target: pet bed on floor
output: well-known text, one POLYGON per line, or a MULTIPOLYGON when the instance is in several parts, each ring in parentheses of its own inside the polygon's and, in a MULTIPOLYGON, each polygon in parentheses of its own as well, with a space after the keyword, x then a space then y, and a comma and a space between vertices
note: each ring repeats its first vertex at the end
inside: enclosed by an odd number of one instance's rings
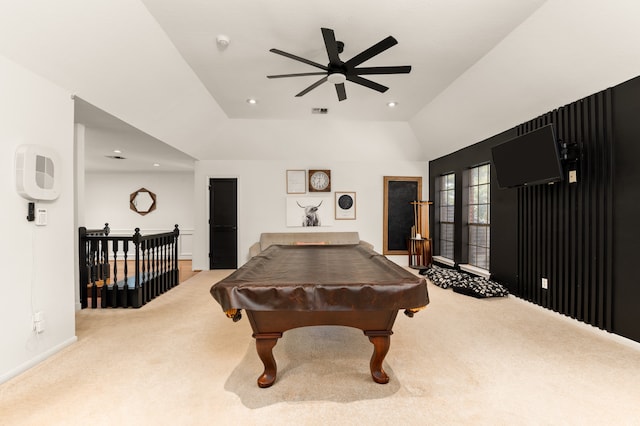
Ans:
POLYGON ((419 272, 424 275, 435 285, 445 289, 452 288, 454 292, 478 298, 499 297, 503 297, 509 294, 507 289, 500 284, 492 280, 485 278, 468 274, 454 269, 441 267, 433 264, 430 268, 419 272))

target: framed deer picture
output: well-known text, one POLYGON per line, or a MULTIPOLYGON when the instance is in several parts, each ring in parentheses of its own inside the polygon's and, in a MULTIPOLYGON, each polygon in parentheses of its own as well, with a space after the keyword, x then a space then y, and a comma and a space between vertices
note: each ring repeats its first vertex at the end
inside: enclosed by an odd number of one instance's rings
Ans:
POLYGON ((329 196, 321 197, 287 197, 287 212, 286 225, 289 227, 309 227, 332 226, 334 223, 333 199, 329 196))

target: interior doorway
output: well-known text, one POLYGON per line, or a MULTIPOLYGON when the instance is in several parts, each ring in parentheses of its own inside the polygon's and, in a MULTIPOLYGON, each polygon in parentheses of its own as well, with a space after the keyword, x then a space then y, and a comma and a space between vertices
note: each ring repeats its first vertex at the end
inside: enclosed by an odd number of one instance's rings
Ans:
POLYGON ((238 233, 237 224, 237 178, 211 178, 209 181, 209 225, 210 231, 209 235, 210 251, 209 249, 210 269, 236 269, 238 264, 237 259, 237 237, 238 233))

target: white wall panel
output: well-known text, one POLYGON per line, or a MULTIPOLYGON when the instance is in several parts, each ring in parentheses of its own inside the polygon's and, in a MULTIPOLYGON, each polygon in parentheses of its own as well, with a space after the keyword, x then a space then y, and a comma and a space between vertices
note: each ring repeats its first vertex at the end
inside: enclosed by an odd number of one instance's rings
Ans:
MULTIPOLYGON (((194 269, 209 269, 208 200, 208 183, 210 178, 238 178, 238 183, 239 249, 238 258, 240 265, 247 262, 249 247, 258 240, 262 232, 358 231, 361 239, 373 243, 375 251, 382 252, 383 228, 383 176, 422 176, 424 192, 427 186, 426 162, 393 160, 385 161, 315 161, 311 155, 304 159, 287 161, 201 161, 196 163, 195 182, 195 224, 193 260, 194 269), (308 228, 291 228, 286 226, 286 191, 285 178, 287 169, 331 169, 332 202, 334 191, 356 191, 357 220, 335 220, 333 226, 314 229, 308 228)), ((404 256, 391 257, 397 263, 406 265, 407 261, 404 256)), ((308 192, 305 196, 313 197, 308 192)))
POLYGON ((179 224, 179 229, 194 229, 194 210, 193 173, 188 172, 152 173, 108 173, 104 172, 94 173, 87 172, 85 179, 85 224, 80 225, 91 229, 102 228, 108 222, 112 232, 117 231, 132 235, 135 228, 139 228, 147 233, 151 231, 158 232, 167 232, 173 230, 175 224, 179 224), (156 209, 145 215, 141 215, 130 209, 129 202, 130 194, 141 188, 145 188, 156 194, 156 209))
POLYGON ((424 148, 427 159, 434 159, 485 139, 549 111, 640 75, 640 57, 638 53, 640 2, 633 0, 602 1, 598 0, 548 0, 529 18, 415 116, 411 121, 411 126, 424 148))
POLYGON ((2 224, 5 234, 0 249, 0 266, 3 276, 0 285, 0 334, 3 338, 0 353, 0 383, 26 369, 67 345, 75 341, 74 252, 74 177, 73 173, 74 147, 73 104, 69 93, 36 75, 0 56, 0 191, 2 224), (36 207, 46 208, 48 212, 48 224, 40 227, 26 220, 28 201, 20 197, 15 190, 14 159, 16 148, 22 144, 35 144, 45 146, 56 151, 61 160, 60 165, 53 173, 61 182, 61 194, 57 200, 36 203, 36 207), (37 335, 32 328, 32 317, 35 312, 44 312, 45 331, 37 335))

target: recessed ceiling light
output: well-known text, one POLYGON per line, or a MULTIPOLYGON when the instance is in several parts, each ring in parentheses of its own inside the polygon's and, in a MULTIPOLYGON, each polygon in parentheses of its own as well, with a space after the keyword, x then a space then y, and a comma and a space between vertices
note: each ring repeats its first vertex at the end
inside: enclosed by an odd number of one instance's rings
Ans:
POLYGON ((117 154, 123 153, 122 152, 122 151, 118 149, 113 150, 113 152, 117 154))
POLYGON ((160 167, 160 164, 158 163, 154 163, 153 166, 156 167, 160 167))
POLYGON ((257 100, 253 98, 250 98, 246 100, 246 102, 252 105, 253 105, 257 104, 257 100))
POLYGON ((387 106, 391 108, 397 107, 398 103, 394 101, 391 101, 387 103, 387 106))

